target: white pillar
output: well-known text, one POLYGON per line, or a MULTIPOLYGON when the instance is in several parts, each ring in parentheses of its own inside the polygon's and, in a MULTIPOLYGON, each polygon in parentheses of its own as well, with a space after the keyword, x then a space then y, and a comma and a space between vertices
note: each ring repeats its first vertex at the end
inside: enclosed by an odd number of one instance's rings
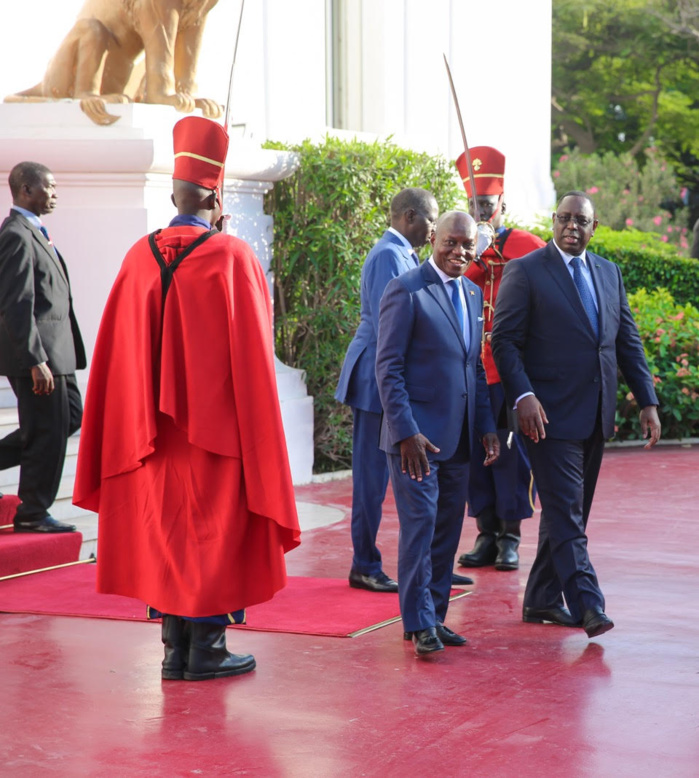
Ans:
MULTIPOLYGON (((181 116, 169 107, 134 104, 108 106, 120 119, 108 128, 95 125, 81 112, 78 102, 36 104, 0 104, 0 178, 5 182, 11 167, 23 160, 38 161, 50 167, 57 181, 58 203, 55 213, 45 219, 46 225, 68 264, 76 312, 90 361, 104 304, 127 249, 144 234, 167 225, 176 212, 170 200, 173 164, 172 127, 181 116)), ((233 215, 229 230, 251 244, 268 273, 273 239, 272 219, 263 212, 263 193, 294 171, 299 161, 290 153, 262 149, 248 141, 232 139, 227 160, 224 204, 233 215)), ((306 395, 303 371, 295 371, 278 363, 278 385, 294 483, 311 481, 313 454, 312 398, 306 395)), ((14 396, 4 380, 0 381, 0 407, 14 406, 14 396)), ((8 187, 0 185, 0 216, 8 212, 12 201, 8 187)), ((81 383, 86 384, 88 371, 79 373, 81 383)))

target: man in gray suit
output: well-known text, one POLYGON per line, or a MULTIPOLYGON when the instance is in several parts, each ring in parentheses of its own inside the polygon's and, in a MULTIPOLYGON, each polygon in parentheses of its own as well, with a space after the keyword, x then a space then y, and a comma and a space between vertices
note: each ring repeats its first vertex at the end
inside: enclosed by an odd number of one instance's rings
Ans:
POLYGON ((51 242, 40 217, 53 211, 56 203, 56 185, 51 170, 37 162, 21 162, 12 169, 8 178, 14 206, 0 228, 0 375, 7 376, 18 402, 19 428, 0 441, 0 470, 20 465, 18 497, 21 501, 14 519, 15 531, 49 533, 76 531, 74 526, 57 521, 48 513, 59 489, 68 437, 80 427, 82 416, 82 401, 75 377, 75 370, 86 366, 84 346, 73 310, 69 278, 64 260, 51 242))
POLYGON ((415 250, 428 242, 439 213, 437 202, 431 193, 421 188, 408 188, 400 191, 391 202, 391 225, 370 251, 363 266, 361 278, 361 320, 356 333, 347 350, 335 396, 337 400, 353 408, 353 451, 352 456, 353 490, 351 525, 353 559, 349 579, 350 586, 376 592, 398 592, 398 584, 382 571, 381 555, 376 543, 389 476, 385 453, 378 448, 381 419, 381 407, 375 374, 376 349, 380 300, 389 281, 420 264, 415 250))

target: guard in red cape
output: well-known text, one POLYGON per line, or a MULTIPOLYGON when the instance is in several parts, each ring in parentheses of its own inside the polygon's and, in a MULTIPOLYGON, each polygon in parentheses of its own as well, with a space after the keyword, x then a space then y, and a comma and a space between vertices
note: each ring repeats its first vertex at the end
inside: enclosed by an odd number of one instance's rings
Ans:
POLYGON ((213 228, 221 216, 223 170, 229 139, 222 126, 201 117, 185 117, 174 128, 175 162, 172 199, 179 213, 167 227, 139 240, 127 254, 108 299, 97 339, 86 399, 74 497, 75 504, 99 513, 98 591, 135 597, 148 603, 150 617, 162 616, 163 679, 201 680, 245 673, 255 668, 253 656, 231 654, 226 649, 225 629, 245 607, 268 600, 287 583, 284 554, 299 544, 300 534, 275 379, 270 298, 264 272, 249 245, 213 228))
MULTIPOLYGON (((526 231, 506 228, 504 224, 505 203, 504 192, 505 156, 494 147, 481 146, 470 149, 476 189, 476 196, 482 221, 490 222, 495 231, 494 243, 466 270, 466 275, 484 291, 484 318, 482 359, 489 387, 492 410, 497 423, 501 447, 500 459, 491 466, 484 468, 482 453, 472 456, 469 474, 469 515, 476 518, 478 533, 473 550, 460 556, 457 563, 464 567, 480 567, 494 565, 497 570, 517 570, 519 565, 520 521, 533 515, 536 493, 526 448, 518 433, 509 436, 504 394, 492 355, 490 340, 497 295, 505 264, 545 245, 543 240, 526 231)), ((456 163, 469 199, 473 197, 465 155, 461 154, 456 163)))

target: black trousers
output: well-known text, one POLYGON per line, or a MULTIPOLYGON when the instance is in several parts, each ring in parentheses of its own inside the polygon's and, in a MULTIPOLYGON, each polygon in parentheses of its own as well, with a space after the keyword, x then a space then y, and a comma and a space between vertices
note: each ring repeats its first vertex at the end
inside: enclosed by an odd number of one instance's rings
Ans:
POLYGON ((19 428, 0 440, 0 469, 20 466, 18 497, 22 501, 16 512, 15 521, 27 522, 38 521, 49 515, 49 510, 55 500, 59 488, 64 462, 68 437, 80 428, 82 420, 82 400, 74 374, 54 376, 55 390, 49 395, 34 395, 31 377, 8 377, 9 382, 17 398, 19 422, 19 428))
POLYGON ((594 607, 605 608, 605 601, 588 554, 586 528, 604 450, 604 439, 598 417, 593 433, 587 440, 556 440, 548 437, 536 443, 526 441, 542 508, 537 554, 531 569, 524 596, 524 607, 546 608, 563 605, 563 595, 574 619, 581 619, 585 610, 594 607))

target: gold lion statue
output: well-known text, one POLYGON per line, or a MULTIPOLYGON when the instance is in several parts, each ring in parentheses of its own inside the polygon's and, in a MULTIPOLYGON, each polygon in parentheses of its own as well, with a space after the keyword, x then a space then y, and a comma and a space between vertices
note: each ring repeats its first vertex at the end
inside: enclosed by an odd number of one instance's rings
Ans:
POLYGON ((72 98, 80 100, 82 110, 97 124, 111 124, 119 118, 106 112, 106 103, 140 102, 171 105, 185 114, 199 107, 205 116, 217 119, 223 112, 222 106, 214 100, 197 97, 196 68, 207 14, 219 0, 86 0, 75 23, 49 64, 42 82, 31 88, 5 98, 5 102, 40 102, 72 98), (145 73, 136 94, 125 94, 136 62, 145 51, 145 73))

